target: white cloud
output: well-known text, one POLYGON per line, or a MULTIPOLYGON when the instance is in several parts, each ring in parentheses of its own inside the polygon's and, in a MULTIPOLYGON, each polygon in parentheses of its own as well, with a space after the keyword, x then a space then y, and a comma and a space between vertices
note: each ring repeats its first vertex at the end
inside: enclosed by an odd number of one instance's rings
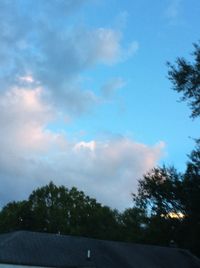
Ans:
MULTIPOLYGON (((1 150, 0 159, 0 201, 3 205, 10 200, 26 198, 35 187, 43 185, 52 180, 56 183, 68 186, 77 186, 106 204, 123 208, 131 202, 130 192, 135 191, 136 187, 136 181, 145 171, 154 166, 161 156, 162 149, 160 144, 151 147, 137 143, 133 140, 124 138, 105 141, 98 141, 94 139, 90 141, 79 140, 75 142, 65 138, 68 134, 63 130, 58 132, 48 126, 56 119, 60 112, 69 120, 70 115, 79 115, 87 111, 100 102, 91 88, 83 89, 80 80, 80 75, 85 71, 99 64, 111 66, 115 63, 125 59, 137 51, 138 43, 134 42, 126 48, 122 45, 122 33, 114 29, 105 27, 93 28, 85 26, 70 25, 70 13, 88 0, 42 1, 23 0, 15 1, 6 1, 2 0, 0 12, 0 40, 0 77, 1 81, 0 94, 0 124, 1 128, 0 145, 1 150)), ((123 79, 117 78, 109 81, 105 86, 104 93, 112 95, 115 90, 123 86, 123 79)))
POLYGON ((30 75, 26 75, 28 76, 23 76, 19 77, 20 80, 28 83, 33 83, 34 81, 33 77, 30 75))
POLYGON ((48 125, 53 118, 54 111, 42 100, 42 88, 29 89, 19 88, 14 88, 1 95, 0 102, 1 118, 0 116, 1 134, 0 145, 1 149, 0 164, 0 173, 1 187, 0 194, 2 203, 15 199, 19 199, 26 198, 34 188, 45 184, 52 180, 58 184, 63 184, 69 187, 75 186, 83 190, 105 204, 121 209, 131 204, 131 192, 136 191, 137 181, 144 173, 155 165, 162 155, 163 144, 161 143, 151 147, 126 138, 111 139, 107 141, 81 141, 73 142, 67 139, 63 133, 53 132, 48 129, 48 125))
POLYGON ((138 51, 139 47, 139 43, 136 41, 132 41, 124 51, 123 56, 123 60, 125 60, 131 57, 132 56, 138 51))
MULTIPOLYGON (((86 188, 84 182, 82 187, 88 189, 98 197, 102 201, 112 206, 116 206, 118 208, 123 208, 131 204, 131 192, 135 192, 137 188, 137 180, 141 178, 142 174, 154 166, 161 156, 163 146, 162 142, 152 147, 141 144, 129 139, 123 138, 106 141, 108 142, 95 142, 95 143, 90 150, 80 147, 80 149, 77 153, 76 157, 78 165, 80 169, 76 176, 79 178, 84 178, 84 180, 91 184, 86 188)), ((81 179, 79 183, 83 180, 81 179)))
POLYGON ((118 16, 116 18, 115 22, 116 28, 121 29, 125 28, 127 26, 127 22, 129 17, 129 15, 128 11, 124 10, 125 11, 120 12, 118 16))
POLYGON ((178 18, 179 14, 182 1, 183 0, 169 0, 169 3, 167 8, 165 12, 165 16, 171 21, 169 22, 174 22, 174 20, 176 20, 178 18))
POLYGON ((20 88, 12 88, 11 90, 7 91, 0 96, 0 105, 1 115, 0 119, 1 131, 1 147, 4 147, 10 150, 18 151, 18 149, 27 151, 32 150, 36 150, 45 148, 50 139, 51 134, 47 131, 45 132, 46 125, 53 117, 53 112, 49 105, 42 102, 41 98, 42 92, 41 88, 30 89, 20 88))
POLYGON ((88 150, 93 151, 96 149, 96 142, 94 141, 87 142, 81 141, 82 142, 78 142, 77 145, 76 143, 74 147, 75 151, 86 150, 84 149, 88 150))
POLYGON ((19 1, 11 2, 3 0, 1 4, 0 17, 0 27, 2 30, 0 34, 1 41, 0 48, 0 66, 2 71, 0 72, 1 84, 1 90, 9 88, 14 85, 18 85, 24 82, 32 83, 36 81, 44 88, 48 97, 56 106, 66 110, 69 113, 78 115, 89 110, 88 108, 97 104, 97 98, 91 88, 89 89, 83 89, 79 79, 81 73, 99 64, 111 65, 132 55, 138 48, 137 42, 133 42, 125 49, 122 45, 122 33, 114 29, 105 27, 91 28, 86 26, 70 24, 70 13, 88 0, 72 1, 68 0, 64 1, 42 1, 37 4, 37 1, 19 1), (22 12, 21 6, 28 12, 22 12), (31 14, 27 11, 31 9, 31 14), (62 24, 62 29, 59 28, 62 24))
POLYGON ((116 77, 114 78, 113 78, 108 81, 102 86, 101 90, 102 94, 105 98, 109 98, 113 96, 116 90, 120 89, 124 87, 126 83, 125 82, 121 77, 116 77))

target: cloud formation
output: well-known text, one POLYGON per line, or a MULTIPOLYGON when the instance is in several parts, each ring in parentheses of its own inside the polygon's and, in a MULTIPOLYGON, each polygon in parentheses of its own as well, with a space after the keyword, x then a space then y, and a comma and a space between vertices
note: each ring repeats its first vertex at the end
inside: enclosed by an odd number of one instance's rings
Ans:
POLYGON ((160 143, 154 146, 147 146, 126 138, 111 139, 106 141, 81 141, 73 142, 66 139, 65 135, 48 130, 48 123, 52 120, 53 112, 51 108, 42 99, 42 89, 38 88, 26 90, 22 88, 13 88, 1 95, 0 102, 0 108, 1 112, 0 123, 2 129, 0 143, 1 152, 0 163, 0 174, 1 186, 0 195, 2 204, 12 199, 18 199, 25 198, 35 187, 48 183, 51 179, 56 183, 66 185, 70 187, 75 185, 89 194, 98 198, 101 202, 121 209, 127 206, 131 203, 131 199, 130 194, 136 190, 137 181, 142 175, 145 172, 154 166, 161 156, 162 152, 163 144, 160 143))
POLYGON ((170 0, 167 8, 165 12, 165 16, 168 18, 171 23, 173 23, 178 17, 180 12, 180 8, 182 3, 182 0, 170 0))
MULTIPOLYGON (((122 44, 122 33, 114 29, 102 27, 92 28, 85 25, 75 25, 71 23, 71 14, 88 0, 34 1, 30 0, 8 1, 1 0, 0 5, 0 40, 0 81, 0 124, 1 128, 0 145, 1 150, 0 159, 0 205, 4 205, 7 201, 26 198, 35 187, 41 186, 52 180, 58 184, 63 184, 69 187, 74 186, 78 187, 105 204, 122 209, 131 203, 130 193, 136 190, 137 179, 141 177, 143 173, 153 167, 162 155, 163 143, 152 146, 148 146, 126 138, 110 139, 102 141, 93 139, 89 141, 79 140, 73 141, 67 138, 66 130, 56 131, 48 126, 58 119, 60 112, 66 116, 82 114, 101 102, 99 98, 92 89, 83 88, 80 77, 82 73, 100 64, 110 67, 118 62, 126 59, 136 52, 138 48, 138 44, 135 40, 124 48, 122 44)), ((111 97, 115 90, 122 87, 124 83, 123 78, 116 78, 108 81, 102 90, 103 97, 111 97)))
POLYGON ((88 107, 98 104, 97 98, 92 90, 84 89, 80 82, 80 76, 83 71, 93 68, 97 64, 111 65, 134 54, 138 48, 138 43, 134 41, 128 45, 126 49, 121 46, 122 33, 115 29, 102 27, 92 28, 85 25, 71 23, 71 14, 75 16, 74 11, 83 4, 89 1, 85 0, 71 1, 72 0, 49 1, 35 1, 29 0, 9 1, 1 0, 0 19, 0 26, 2 30, 0 34, 1 43, 0 46, 0 66, 3 71, 0 72, 1 84, 1 91, 19 83, 18 78, 30 76, 44 88, 53 105, 60 107, 73 115, 78 115, 88 110, 88 107))
POLYGON ((117 77, 113 78, 108 81, 102 86, 101 91, 102 91, 102 95, 106 98, 108 98, 112 97, 115 93, 115 91, 124 87, 126 83, 125 82, 121 77, 117 77))

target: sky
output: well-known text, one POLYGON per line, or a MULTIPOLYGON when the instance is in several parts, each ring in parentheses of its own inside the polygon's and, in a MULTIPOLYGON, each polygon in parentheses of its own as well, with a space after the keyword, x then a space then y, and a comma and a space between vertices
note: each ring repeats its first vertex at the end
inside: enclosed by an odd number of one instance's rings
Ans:
POLYGON ((1 207, 10 201, 26 199, 35 188, 43 186, 52 181, 57 185, 74 186, 83 191, 103 204, 122 210, 133 205, 131 194, 137 192, 138 179, 155 166, 162 165, 174 165, 180 172, 184 171, 188 155, 194 147, 194 138, 198 137, 200 129, 199 119, 191 120, 190 111, 186 104, 179 101, 181 96, 172 90, 172 85, 167 76, 168 69, 166 62, 174 63, 177 57, 184 57, 192 61, 193 43, 200 40, 200 0, 157 0, 153 1, 143 0, 9 0, 0 0, 0 6, 0 203, 1 207))

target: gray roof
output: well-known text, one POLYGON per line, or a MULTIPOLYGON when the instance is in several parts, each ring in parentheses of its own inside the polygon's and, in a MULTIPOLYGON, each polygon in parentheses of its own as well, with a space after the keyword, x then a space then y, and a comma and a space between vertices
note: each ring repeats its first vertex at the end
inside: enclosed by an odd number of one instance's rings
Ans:
POLYGON ((175 248, 171 248, 136 244, 101 240, 73 236, 21 231, 10 233, 0 235, 0 263, 16 264, 37 266, 52 267, 85 267, 108 268, 173 268, 177 267, 182 268, 195 268, 200 267, 200 260, 192 255, 187 251, 175 248), (91 250, 91 260, 87 260, 87 251, 91 250))

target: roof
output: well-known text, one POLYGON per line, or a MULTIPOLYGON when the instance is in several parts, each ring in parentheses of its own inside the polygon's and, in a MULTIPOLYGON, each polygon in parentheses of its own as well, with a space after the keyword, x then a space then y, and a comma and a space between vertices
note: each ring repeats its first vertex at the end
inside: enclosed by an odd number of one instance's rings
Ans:
POLYGON ((22 231, 10 233, 0 235, 0 263, 19 264, 24 265, 50 267, 80 267, 113 268, 170 268, 180 267, 183 268, 195 268, 200 267, 200 260, 187 251, 176 248, 171 248, 136 244, 111 241, 107 241, 73 236, 53 234, 22 231), (87 260, 87 251, 91 250, 91 260, 87 260))

